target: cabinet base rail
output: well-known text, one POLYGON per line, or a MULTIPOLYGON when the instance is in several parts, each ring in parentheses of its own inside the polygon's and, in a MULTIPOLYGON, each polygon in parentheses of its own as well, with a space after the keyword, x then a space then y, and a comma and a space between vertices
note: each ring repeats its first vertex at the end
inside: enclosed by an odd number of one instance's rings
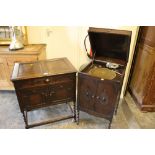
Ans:
POLYGON ((56 122, 68 119, 75 118, 71 115, 70 115, 68 116, 67 116, 56 118, 55 119, 42 122, 31 124, 30 125, 26 124, 25 128, 27 129, 32 128, 38 126, 44 125, 56 122))
POLYGON ((48 124, 60 121, 73 118, 75 123, 76 121, 76 108, 75 110, 76 106, 74 101, 73 104, 73 110, 70 104, 68 103, 66 103, 69 107, 72 114, 70 115, 60 117, 54 118, 55 119, 40 122, 31 124, 28 124, 28 113, 27 115, 28 111, 24 110, 26 111, 22 112, 23 114, 25 124, 25 128, 27 129, 32 128, 34 127, 48 124))

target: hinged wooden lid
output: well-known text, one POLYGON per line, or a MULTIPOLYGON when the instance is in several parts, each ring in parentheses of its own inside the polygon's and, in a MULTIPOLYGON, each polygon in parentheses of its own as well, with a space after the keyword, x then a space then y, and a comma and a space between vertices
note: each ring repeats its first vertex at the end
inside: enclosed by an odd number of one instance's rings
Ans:
POLYGON ((126 64, 128 60, 130 45, 132 31, 121 30, 109 29, 100 28, 96 28, 90 27, 88 31, 89 38, 91 47, 94 57, 95 60, 112 60, 117 63, 118 62, 122 64, 126 64))
POLYGON ((11 80, 13 81, 18 80, 20 80, 34 78, 48 76, 56 75, 61 74, 69 73, 73 73, 77 72, 76 70, 67 58, 56 58, 58 59, 54 59, 38 61, 23 63, 17 63, 15 64, 11 80))

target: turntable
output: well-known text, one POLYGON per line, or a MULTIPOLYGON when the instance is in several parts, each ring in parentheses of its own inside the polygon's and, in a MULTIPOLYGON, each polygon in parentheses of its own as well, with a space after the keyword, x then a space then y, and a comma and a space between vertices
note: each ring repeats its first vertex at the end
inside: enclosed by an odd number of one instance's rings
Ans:
POLYGON ((114 113, 117 109, 118 104, 121 90, 128 58, 130 46, 131 36, 131 32, 129 31, 109 29, 97 28, 89 28, 88 35, 91 47, 92 55, 87 55, 92 59, 91 62, 84 67, 81 67, 80 71, 78 74, 78 84, 77 107, 77 120, 79 123, 79 111, 83 111, 96 116, 105 118, 109 120, 109 129, 111 124, 114 113))

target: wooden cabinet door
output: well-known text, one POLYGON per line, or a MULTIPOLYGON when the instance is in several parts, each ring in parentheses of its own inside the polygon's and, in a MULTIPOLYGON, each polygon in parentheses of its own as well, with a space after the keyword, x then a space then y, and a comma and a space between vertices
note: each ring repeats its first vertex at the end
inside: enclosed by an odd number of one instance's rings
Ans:
POLYGON ((154 81, 155 75, 154 77, 155 71, 154 69, 155 65, 155 26, 141 26, 140 28, 139 35, 139 39, 136 46, 136 54, 134 59, 134 63, 132 65, 131 80, 129 85, 130 91, 131 94, 135 102, 142 111, 155 111, 155 91, 154 87, 155 87, 154 81))
POLYGON ((20 90, 20 94, 23 106, 22 104, 21 108, 22 106, 25 109, 31 109, 43 106, 45 103, 46 105, 46 102, 48 94, 48 89, 45 87, 37 87, 35 88, 20 90))
POLYGON ((96 91, 97 86, 97 82, 96 78, 91 77, 91 76, 80 73, 78 75, 78 102, 80 109, 81 110, 88 111, 86 110, 90 111, 94 111, 94 102, 96 91))
POLYGON ((8 75, 9 70, 7 64, 7 62, 5 58, 0 58, 0 90, 6 88, 6 89, 9 88, 10 85, 9 80, 10 82, 9 77, 9 73, 8 75))
POLYGON ((107 80, 108 81, 98 81, 98 83, 95 99, 94 107, 94 111, 99 114, 101 114, 108 118, 108 117, 110 118, 113 114, 116 104, 118 92, 116 87, 115 83, 107 80))
POLYGON ((49 94, 48 99, 47 97, 48 102, 58 102, 64 100, 75 100, 75 91, 76 89, 75 84, 77 83, 69 82, 66 82, 62 83, 54 85, 49 86, 49 94))

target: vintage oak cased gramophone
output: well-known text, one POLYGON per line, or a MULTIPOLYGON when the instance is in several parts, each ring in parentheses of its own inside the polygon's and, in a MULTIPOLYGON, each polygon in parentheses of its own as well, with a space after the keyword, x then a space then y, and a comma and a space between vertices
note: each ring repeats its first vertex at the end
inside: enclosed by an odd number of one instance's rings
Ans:
POLYGON ((88 34, 91 47, 92 55, 92 61, 78 73, 78 84, 77 107, 77 120, 79 123, 79 110, 83 111, 98 117, 102 117, 108 119, 110 123, 109 124, 109 129, 111 124, 114 112, 117 108, 123 81, 126 67, 128 60, 130 46, 131 36, 131 32, 123 30, 106 29, 100 28, 94 28, 90 27, 88 31, 88 34))

